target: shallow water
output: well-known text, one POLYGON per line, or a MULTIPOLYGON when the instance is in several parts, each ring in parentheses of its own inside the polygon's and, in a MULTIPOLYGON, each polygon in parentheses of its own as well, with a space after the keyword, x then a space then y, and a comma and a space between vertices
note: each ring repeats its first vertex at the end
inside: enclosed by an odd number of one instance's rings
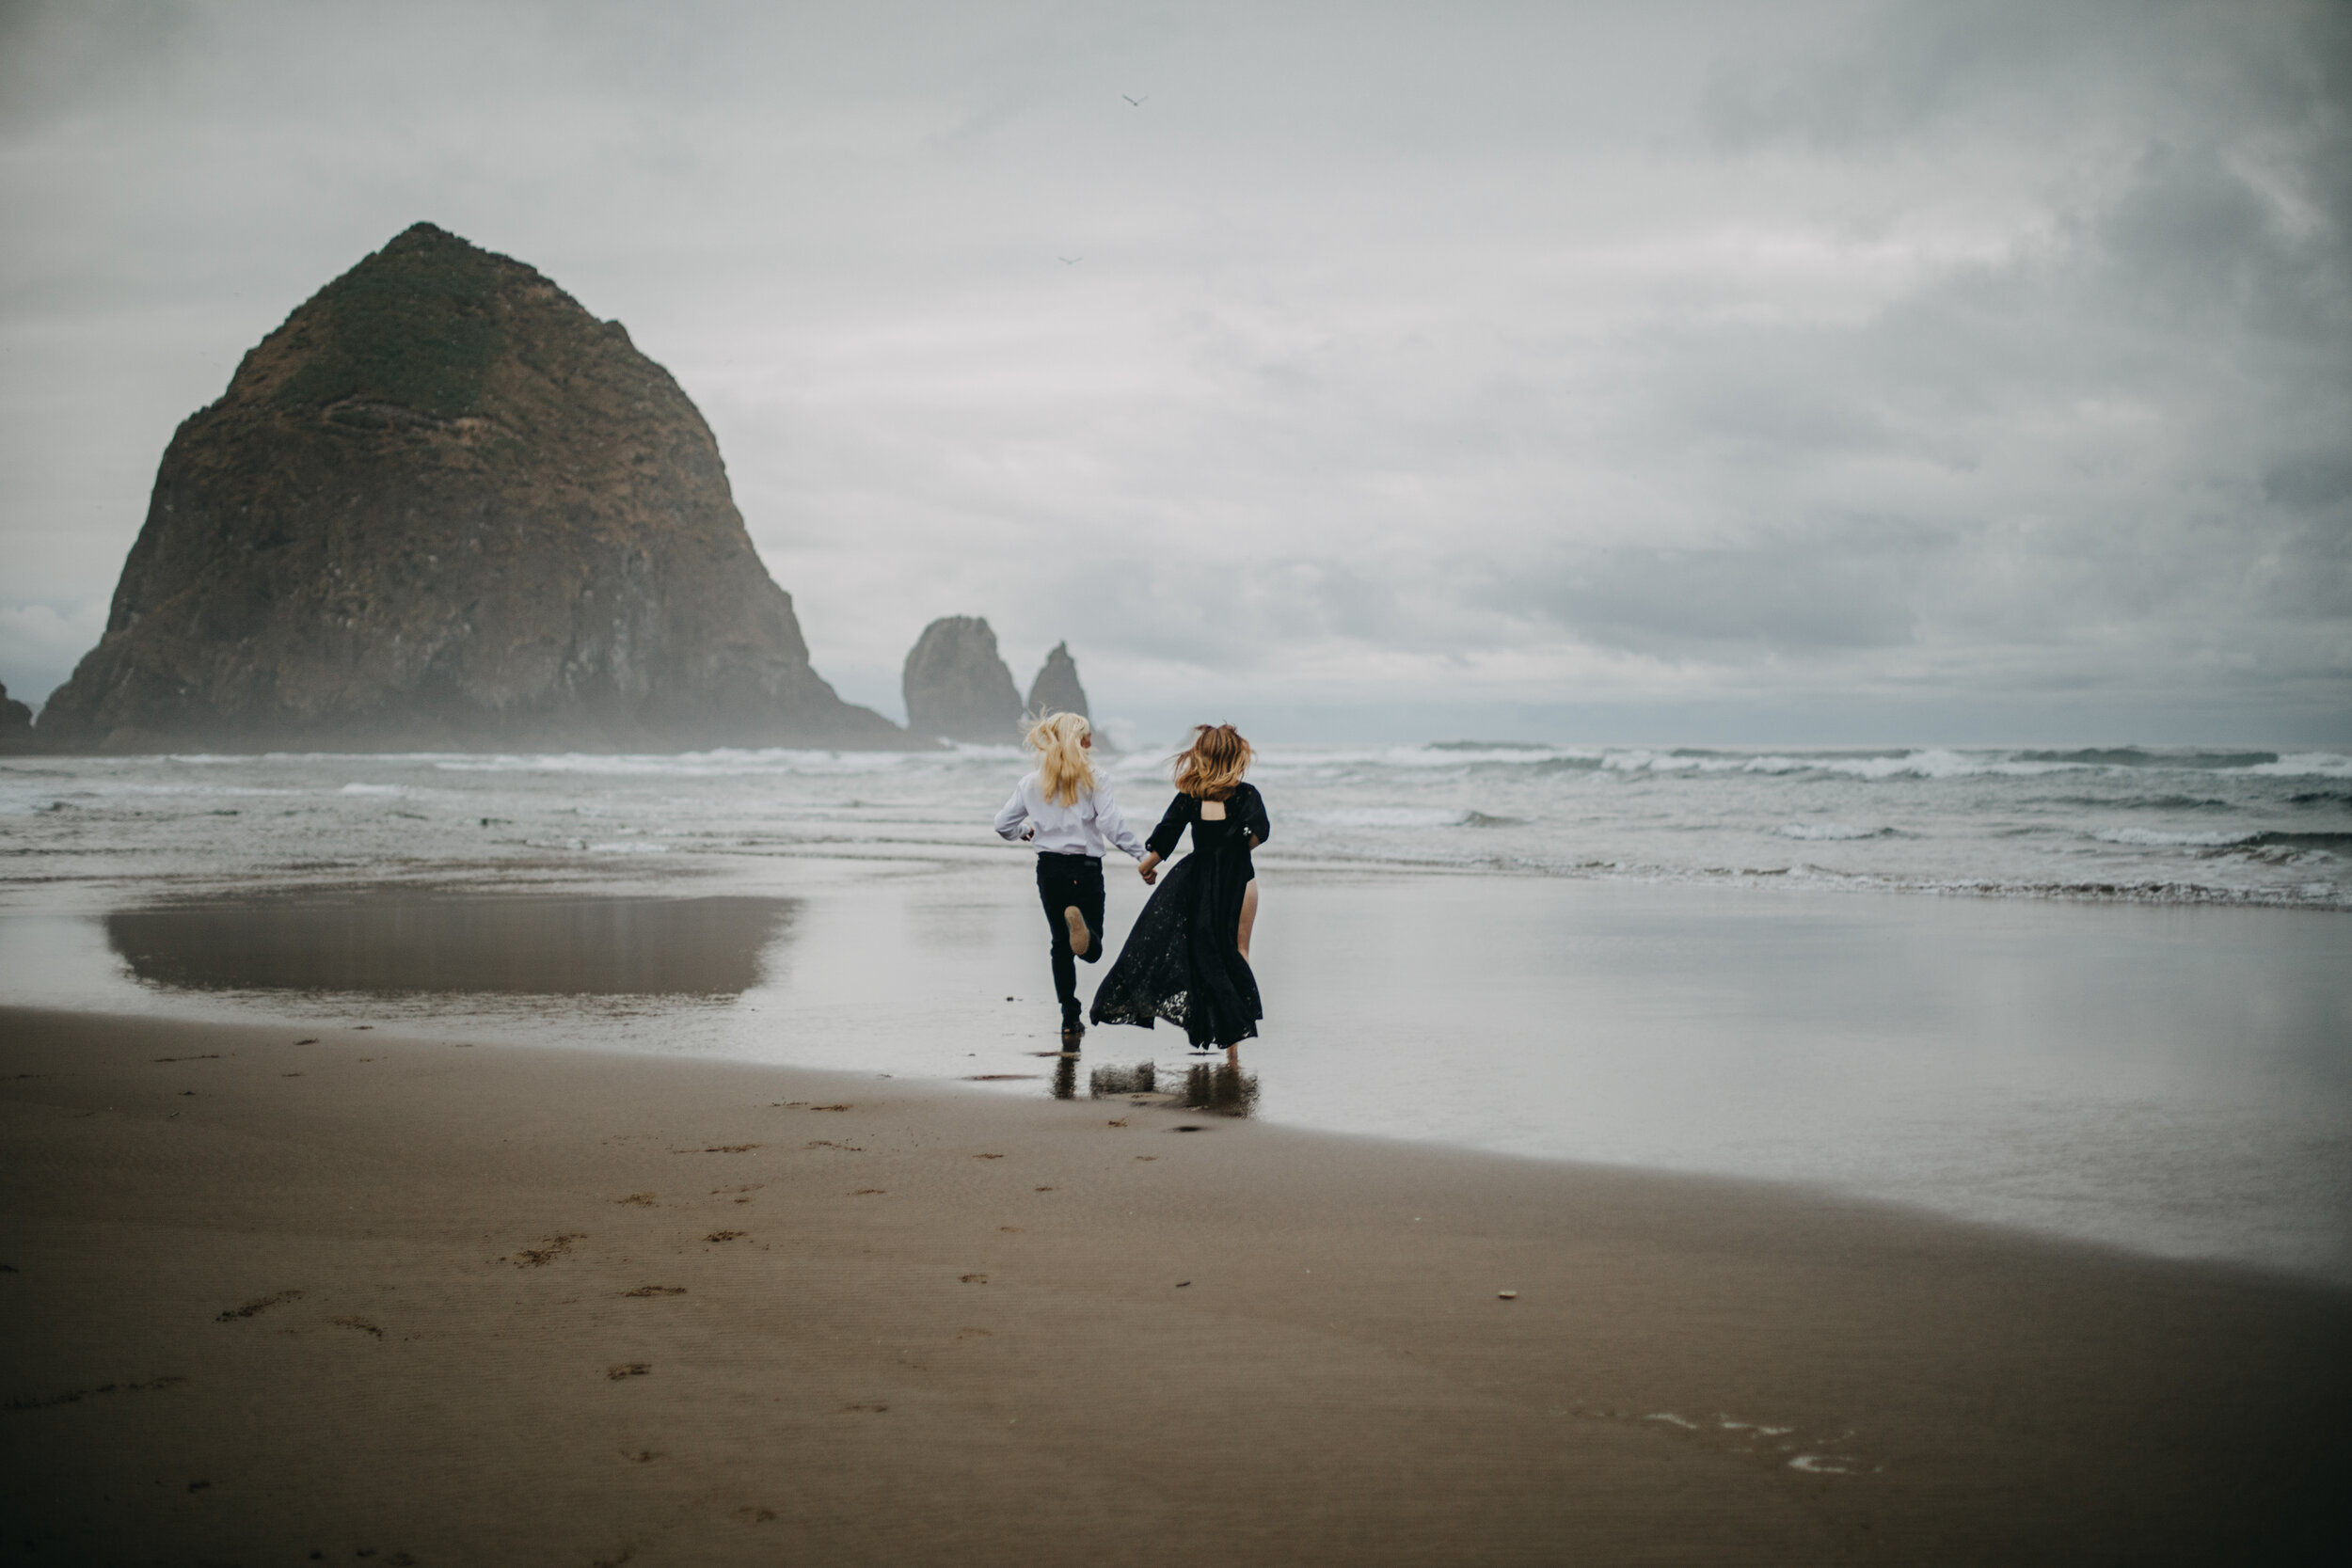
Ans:
MULTIPOLYGON (((2352 1283, 2352 927, 2331 911, 1988 899, 1464 875, 1336 872, 1267 865, 1256 956, 1270 1011, 1263 1038, 1243 1049, 1261 1117, 1294 1125, 1566 1158, 1799 1181, 2045 1232, 2176 1256, 2235 1259, 2352 1283)), ((929 860, 707 859, 703 876, 535 893, 402 886, 158 899, 142 907, 89 907, 87 887, 21 893, 0 918, 0 991, 13 1000, 160 1013, 390 1024, 430 1035, 753 1059, 974 1083, 976 1091, 1046 1095, 1085 1081, 1057 1058, 1043 927, 1023 853, 1007 851, 959 863, 929 860)), ((1155 1061, 1163 1086, 1184 1084, 1190 1056, 1169 1030, 1090 1033, 1086 1067, 1155 1061)), ((1130 873, 1109 878, 1113 942, 1145 895, 1130 873)))

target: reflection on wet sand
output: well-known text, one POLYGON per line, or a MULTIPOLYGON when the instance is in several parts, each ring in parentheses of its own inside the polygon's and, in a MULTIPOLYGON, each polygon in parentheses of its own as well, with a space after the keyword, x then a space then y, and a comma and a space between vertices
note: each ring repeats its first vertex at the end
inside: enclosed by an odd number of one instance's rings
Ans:
POLYGON ((109 943, 142 981, 181 989, 339 991, 370 993, 478 992, 540 995, 739 995, 760 982, 762 952, 791 934, 798 900, 742 896, 687 898, 474 895, 364 888, 348 892, 237 898, 114 912, 103 920, 109 943))
MULTIPOLYGON (((1259 1095, 1258 1077, 1243 1072, 1236 1057, 1223 1063, 1188 1065, 1182 1088, 1171 1092, 1160 1089, 1157 1064, 1148 1061, 1130 1067, 1106 1066, 1094 1069, 1089 1077, 1090 1098, 1126 1098, 1137 1101, 1152 1101, 1181 1108, 1236 1117, 1251 1115, 1259 1095)), ((1076 1057, 1073 1054, 1063 1056, 1056 1073, 1054 1094, 1058 1100, 1074 1098, 1076 1057)))
POLYGON ((1185 1085, 1178 1102, 1185 1108, 1203 1110, 1219 1116, 1248 1117, 1260 1092, 1257 1076, 1244 1073, 1236 1061, 1232 1063, 1193 1065, 1187 1069, 1185 1085))
POLYGON ((1089 1086, 1091 1098, 1135 1094, 1156 1093, 1156 1063, 1145 1061, 1129 1068, 1105 1066, 1097 1068, 1090 1073, 1089 1086))

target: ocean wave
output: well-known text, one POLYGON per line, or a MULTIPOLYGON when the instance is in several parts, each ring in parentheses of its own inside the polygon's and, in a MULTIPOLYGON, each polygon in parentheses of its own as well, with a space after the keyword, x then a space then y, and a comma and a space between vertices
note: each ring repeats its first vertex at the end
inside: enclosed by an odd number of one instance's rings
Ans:
POLYGON ((1007 761, 1017 755, 1012 748, 965 749, 965 752, 837 752, 792 748, 724 749, 681 753, 579 753, 440 755, 416 758, 441 771, 463 773, 501 773, 636 777, 713 778, 774 773, 803 774, 847 774, 889 772, 977 752, 993 761, 1000 752, 1007 761))
MULTIPOLYGON (((2260 884, 2186 879, 1929 875, 1851 870, 1795 862, 1786 865, 1677 864, 1600 856, 1555 860, 1523 856, 1438 859, 1429 856, 1341 850, 1317 850, 1315 863, 1441 873, 1528 876, 1641 883, 1798 888, 1824 893, 1851 892, 1896 893, 1971 898, 2016 898, 2059 902, 2277 908, 2352 911, 2352 885, 2331 879, 2260 884)), ((1260 852, 1271 862, 1282 859, 1271 849, 1260 852)))
POLYGON ((391 784, 377 784, 355 782, 343 784, 337 793, 343 796, 400 797, 407 792, 403 786, 391 784))
POLYGON ((2249 774, 2266 777, 2325 777, 2352 779, 2352 756, 2332 752, 2314 752, 2282 755, 2271 762, 2249 767, 2243 770, 2249 774))
POLYGON ((2090 836, 2102 843, 2141 847, 2215 847, 2239 846, 2253 843, 2258 835, 2250 831, 2234 832, 2217 831, 2170 832, 2140 828, 2095 829, 2090 836))
POLYGON ((1834 822, 1821 823, 1792 823, 1782 826, 1778 831, 1782 836, 1803 841, 1854 841, 1900 836, 1899 831, 1890 827, 1867 828, 1834 822))
POLYGON ((2235 848, 2253 847, 2296 850, 2319 850, 2341 854, 2352 850, 2352 832, 2301 832, 2250 830, 2238 832, 2206 831, 2166 831, 2138 828, 2097 829, 2090 836, 2103 843, 2151 847, 2235 848))
POLYGON ((2107 768, 2192 768, 2209 770, 2226 770, 2275 764, 2281 760, 2278 752, 2265 751, 2210 751, 2195 748, 2161 749, 2126 747, 2063 751, 2026 751, 2015 753, 2018 761, 2065 763, 2107 768))
POLYGON ((1402 807, 1359 807, 1304 811, 1292 814, 1298 821, 1322 826, 1359 828, 1425 828, 1467 826, 1478 814, 1459 809, 1402 807))

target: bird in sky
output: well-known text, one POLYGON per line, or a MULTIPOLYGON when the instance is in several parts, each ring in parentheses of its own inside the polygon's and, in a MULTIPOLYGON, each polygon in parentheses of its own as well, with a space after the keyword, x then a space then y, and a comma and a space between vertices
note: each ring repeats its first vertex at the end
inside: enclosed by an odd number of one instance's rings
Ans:
POLYGON ((1065 257, 1057 258, 1065 265, 1073 265, 1077 264, 1085 259, 1081 257, 1065 257))
POLYGON ((1122 98, 1132 105, 1138 107, 1150 98, 1148 94, 1140 98, 1121 93, 1122 98))

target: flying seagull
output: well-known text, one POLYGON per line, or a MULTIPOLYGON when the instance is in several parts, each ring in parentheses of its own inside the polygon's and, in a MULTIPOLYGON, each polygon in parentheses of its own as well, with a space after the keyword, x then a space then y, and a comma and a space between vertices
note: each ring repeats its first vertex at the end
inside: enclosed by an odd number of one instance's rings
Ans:
POLYGON ((1121 97, 1133 106, 1138 107, 1150 98, 1147 93, 1142 99, 1121 93, 1121 97))
POLYGON ((1057 259, 1065 265, 1073 265, 1083 261, 1085 258, 1058 257, 1057 259))

